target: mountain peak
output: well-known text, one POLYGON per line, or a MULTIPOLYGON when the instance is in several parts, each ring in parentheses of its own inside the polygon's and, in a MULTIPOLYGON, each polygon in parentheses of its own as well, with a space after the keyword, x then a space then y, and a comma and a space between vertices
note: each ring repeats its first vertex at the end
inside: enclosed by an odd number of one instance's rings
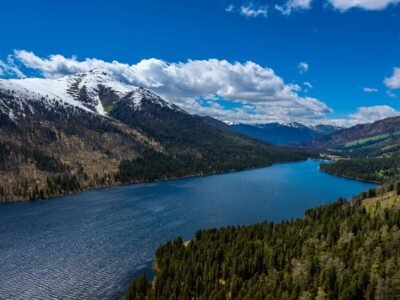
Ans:
POLYGON ((295 128, 298 128, 309 127, 305 125, 294 121, 290 121, 292 122, 279 122, 278 124, 282 125, 283 126, 295 128))
POLYGON ((7 113, 12 120, 29 112, 34 112, 34 103, 43 105, 50 110, 60 105, 67 107, 72 107, 84 110, 93 113, 103 115, 107 115, 114 104, 119 101, 130 101, 130 108, 139 110, 142 109, 142 103, 144 102, 176 110, 180 109, 162 98, 150 90, 125 83, 108 74, 102 70, 94 69, 87 72, 77 73, 54 79, 50 78, 0 79, 0 112, 7 113))
POLYGON ((91 69, 89 72, 89 73, 94 74, 108 75, 106 72, 99 69, 91 69))

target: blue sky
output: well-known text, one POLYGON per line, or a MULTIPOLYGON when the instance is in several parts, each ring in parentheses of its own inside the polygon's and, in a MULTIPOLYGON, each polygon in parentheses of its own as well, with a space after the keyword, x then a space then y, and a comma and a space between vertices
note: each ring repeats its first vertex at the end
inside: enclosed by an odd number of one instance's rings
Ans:
MULTIPOLYGON (((358 121, 362 122, 396 114, 400 108, 397 90, 400 86, 393 68, 400 67, 400 5, 395 5, 399 0, 312 0, 258 1, 226 0, 178 1, 145 1, 123 0, 104 1, 76 0, 42 1, 15 0, 3 2, 0 14, 0 77, 13 77, 17 75, 12 68, 17 66, 27 76, 34 74, 53 77, 84 70, 86 66, 80 65, 87 57, 109 63, 114 61, 131 66, 150 58, 171 64, 185 74, 165 79, 165 73, 155 75, 164 86, 168 84, 179 88, 159 87, 153 89, 190 111, 233 121, 256 122, 280 120, 287 121, 319 122, 327 119, 358 121), (198 77, 198 72, 212 73, 215 69, 219 76, 208 76, 204 81, 219 80, 221 85, 209 87, 202 81, 198 86, 181 86, 186 74, 191 82, 198 77), (60 55, 68 61, 72 56, 79 67, 67 67, 48 57, 52 55, 60 55), (263 71, 244 67, 247 61, 274 72, 264 77, 263 71), (179 63, 187 64, 188 60, 197 61, 199 65, 185 65, 184 73, 179 63), (15 50, 23 50, 35 56, 16 55, 15 50), (274 76, 282 80, 277 88, 271 83, 277 80, 274 76), (49 72, 49 64, 59 64, 49 72), (392 78, 391 84, 384 82, 385 78, 392 78), (300 70, 299 63, 309 67, 300 70), (267 81, 266 86, 253 90, 267 81), (234 67, 236 61, 242 68, 234 67), (35 57, 42 61, 35 64, 35 57), (239 88, 229 87, 238 83, 239 88), (208 62, 215 58, 214 65, 208 62), (221 63, 226 60, 229 65, 221 63)), ((149 87, 142 77, 139 82, 136 73, 133 80, 130 76, 122 78, 149 87)), ((153 76, 147 69, 141 76, 153 76)))

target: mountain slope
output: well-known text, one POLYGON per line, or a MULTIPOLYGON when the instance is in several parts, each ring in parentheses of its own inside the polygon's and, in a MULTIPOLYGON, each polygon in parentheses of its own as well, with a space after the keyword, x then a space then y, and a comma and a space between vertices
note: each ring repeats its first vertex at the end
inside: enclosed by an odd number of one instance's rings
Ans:
POLYGON ((322 150, 328 149, 331 153, 343 156, 356 157, 388 157, 399 156, 400 152, 400 117, 392 117, 369 124, 363 124, 341 130, 325 136, 315 138, 302 144, 302 146, 316 148, 322 150))
POLYGON ((328 125, 308 126, 294 122, 290 123, 273 123, 252 125, 244 124, 234 124, 231 126, 235 131, 253 137, 257 139, 275 144, 290 144, 308 141, 313 138, 317 137, 337 131, 340 128, 328 125))
POLYGON ((79 191, 87 188, 122 183, 138 182, 228 171, 267 165, 277 162, 303 159, 307 155, 302 151, 284 149, 253 140, 237 134, 227 126, 218 121, 189 114, 150 91, 122 83, 102 72, 94 71, 53 79, 34 78, 17 80, 0 80, 0 199, 7 201, 42 198, 79 191))

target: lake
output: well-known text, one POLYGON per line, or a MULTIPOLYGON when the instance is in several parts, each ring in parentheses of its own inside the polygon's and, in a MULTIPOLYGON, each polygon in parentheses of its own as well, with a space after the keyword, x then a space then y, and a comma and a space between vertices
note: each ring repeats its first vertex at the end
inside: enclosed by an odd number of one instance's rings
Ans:
POLYGON ((269 220, 274 221, 302 217, 306 209, 333 201, 338 197, 350 197, 370 188, 375 185, 324 174, 317 169, 320 162, 309 160, 304 162, 283 164, 278 164, 268 168, 218 175, 154 183, 115 187, 87 191, 76 195, 33 203, 0 204, 0 299, 119 299, 126 290, 131 279, 149 269, 156 249, 162 243, 180 234, 184 240, 191 239, 198 229, 240 224, 248 224, 269 220))

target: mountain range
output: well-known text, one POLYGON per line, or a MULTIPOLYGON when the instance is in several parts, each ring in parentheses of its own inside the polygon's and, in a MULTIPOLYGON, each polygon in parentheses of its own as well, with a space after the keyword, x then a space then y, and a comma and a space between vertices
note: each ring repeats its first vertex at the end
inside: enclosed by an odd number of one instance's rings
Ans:
POLYGON ((348 157, 362 157, 366 158, 371 157, 396 157, 400 156, 400 117, 392 117, 367 124, 360 124, 353 127, 341 130, 328 135, 317 137, 300 144, 301 146, 326 151, 331 154, 348 157))
POLYGON ((88 188, 115 184, 141 182, 230 171, 269 165, 276 162, 304 159, 307 155, 304 151, 278 147, 237 134, 232 128, 214 119, 190 114, 149 90, 124 83, 101 71, 95 70, 85 73, 80 73, 55 79, 33 78, 0 80, 0 200, 5 201, 39 199, 76 192, 88 188))
POLYGON ((335 132, 343 128, 330 125, 322 125, 310 126, 295 122, 283 123, 273 122, 275 123, 257 124, 253 125, 247 124, 243 124, 227 123, 236 131, 254 138, 274 144, 291 144, 303 142, 335 132))

